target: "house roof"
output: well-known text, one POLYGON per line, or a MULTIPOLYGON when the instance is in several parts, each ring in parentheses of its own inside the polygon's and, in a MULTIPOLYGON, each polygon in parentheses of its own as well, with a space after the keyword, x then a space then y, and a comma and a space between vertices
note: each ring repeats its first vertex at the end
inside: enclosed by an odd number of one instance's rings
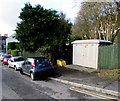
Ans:
POLYGON ((16 34, 15 33, 10 36, 9 37, 13 38, 16 34))

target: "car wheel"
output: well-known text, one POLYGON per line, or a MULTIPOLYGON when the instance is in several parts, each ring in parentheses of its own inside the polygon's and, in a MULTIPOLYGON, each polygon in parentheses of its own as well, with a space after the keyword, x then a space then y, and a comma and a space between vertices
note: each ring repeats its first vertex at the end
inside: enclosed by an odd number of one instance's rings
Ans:
POLYGON ((30 75, 32 80, 35 80, 35 76, 31 71, 30 75))
POLYGON ((23 70, 21 68, 20 70, 20 74, 23 74, 23 70))
POLYGON ((8 63, 8 68, 10 68, 10 65, 8 63))
POLYGON ((17 67, 15 65, 14 67, 15 71, 17 71, 17 67))

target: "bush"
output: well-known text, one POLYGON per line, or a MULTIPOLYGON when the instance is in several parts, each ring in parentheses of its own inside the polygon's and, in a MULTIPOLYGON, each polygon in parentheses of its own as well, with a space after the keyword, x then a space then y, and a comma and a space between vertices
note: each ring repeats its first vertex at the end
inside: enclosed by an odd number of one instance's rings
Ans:
POLYGON ((7 50, 7 53, 10 54, 11 54, 11 49, 7 50))
POLYGON ((9 42, 7 46, 7 50, 12 50, 19 49, 19 43, 17 42, 9 42))
POLYGON ((11 50, 11 55, 14 56, 19 56, 19 52, 21 51, 18 50, 11 50))

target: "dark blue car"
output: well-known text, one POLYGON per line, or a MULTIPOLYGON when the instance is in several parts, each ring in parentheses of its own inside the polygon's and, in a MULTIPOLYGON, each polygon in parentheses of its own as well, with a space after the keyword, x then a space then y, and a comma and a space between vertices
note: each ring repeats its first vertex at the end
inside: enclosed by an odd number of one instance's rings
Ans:
POLYGON ((30 75, 32 80, 35 80, 37 76, 39 76, 43 73, 54 72, 54 68, 50 63, 49 59, 44 57, 34 57, 32 58, 26 58, 28 59, 24 62, 20 71, 21 74, 25 73, 26 74, 30 75))

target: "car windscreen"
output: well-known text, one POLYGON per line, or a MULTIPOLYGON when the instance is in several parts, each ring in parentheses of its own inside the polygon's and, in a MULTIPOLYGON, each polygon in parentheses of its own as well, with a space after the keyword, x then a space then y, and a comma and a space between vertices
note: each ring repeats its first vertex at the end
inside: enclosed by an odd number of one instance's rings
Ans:
POLYGON ((4 55, 6 54, 2 52, 1 54, 0 52, 0 55, 4 55))
POLYGON ((20 57, 18 58, 14 58, 14 62, 24 61, 24 58, 20 57))
POLYGON ((3 57, 6 55, 4 54, 0 55, 3 57))
POLYGON ((4 58, 11 58, 11 56, 9 55, 5 55, 4 58))
POLYGON ((36 65, 39 66, 46 66, 50 65, 49 60, 46 58, 37 58, 36 61, 36 65))

